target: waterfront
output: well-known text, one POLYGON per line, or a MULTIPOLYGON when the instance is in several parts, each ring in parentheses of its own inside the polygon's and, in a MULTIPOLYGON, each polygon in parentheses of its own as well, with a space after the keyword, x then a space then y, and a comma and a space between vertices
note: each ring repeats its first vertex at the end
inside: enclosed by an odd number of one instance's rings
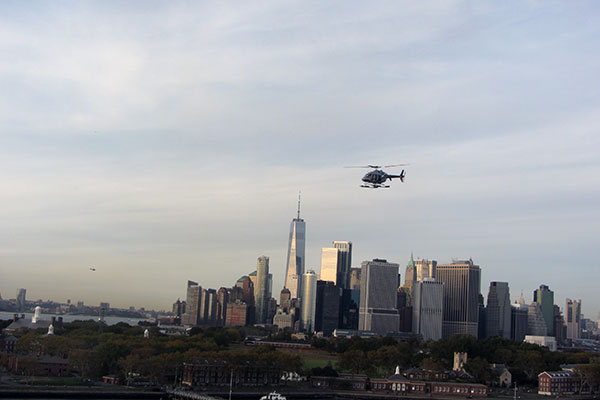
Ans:
MULTIPOLYGON (((52 317, 62 317, 64 322, 72 322, 78 320, 82 320, 84 321, 89 320, 98 321, 98 316, 78 314, 41 314, 41 320, 51 320, 52 317)), ((139 321, 147 321, 147 319, 131 318, 111 316, 104 316, 104 322, 108 325, 114 325, 118 323, 123 322, 133 326, 137 325, 139 321)), ((0 320, 12 320, 15 313, 2 311, 0 314, 0 320)), ((33 313, 16 313, 19 315, 24 314, 26 319, 31 320, 33 313)))

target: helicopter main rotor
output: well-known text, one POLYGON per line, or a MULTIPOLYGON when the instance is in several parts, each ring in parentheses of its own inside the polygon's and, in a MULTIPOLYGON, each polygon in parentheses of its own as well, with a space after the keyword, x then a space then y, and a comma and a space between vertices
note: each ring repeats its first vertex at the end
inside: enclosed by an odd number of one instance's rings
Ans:
POLYGON ((409 164, 394 164, 392 165, 384 165, 386 166, 375 165, 355 166, 348 166, 344 168, 370 168, 374 169, 387 168, 403 166, 411 165, 409 164))

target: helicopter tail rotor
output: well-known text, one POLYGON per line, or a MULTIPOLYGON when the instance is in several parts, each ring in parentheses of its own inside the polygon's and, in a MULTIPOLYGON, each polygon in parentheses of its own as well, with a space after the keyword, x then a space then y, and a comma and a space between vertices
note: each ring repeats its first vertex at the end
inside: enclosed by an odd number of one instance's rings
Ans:
POLYGON ((405 172, 406 171, 402 170, 400 175, 399 177, 402 183, 403 181, 404 183, 405 172))

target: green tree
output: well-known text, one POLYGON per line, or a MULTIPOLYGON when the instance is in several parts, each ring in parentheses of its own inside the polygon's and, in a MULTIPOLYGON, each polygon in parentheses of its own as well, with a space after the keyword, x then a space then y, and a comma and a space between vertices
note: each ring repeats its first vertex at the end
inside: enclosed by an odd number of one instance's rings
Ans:
POLYGON ((82 377, 91 378, 95 378, 101 376, 101 363, 100 358, 94 350, 80 349, 75 349, 70 352, 69 357, 69 363, 82 377))
POLYGON ((592 363, 594 364, 579 365, 574 368, 575 372, 581 377, 581 382, 580 393, 585 386, 589 387, 591 393, 597 393, 600 387, 600 363, 592 363))
POLYGON ((100 362, 102 374, 113 374, 117 373, 118 369, 118 363, 119 359, 124 357, 129 354, 129 349, 126 345, 116 342, 110 341, 99 344, 95 350, 98 355, 100 362))
POLYGON ((465 370, 473 376, 477 381, 481 383, 486 384, 492 381, 494 374, 487 360, 483 359, 479 357, 469 360, 465 365, 465 370))
POLYGON ((420 366, 425 370, 430 371, 434 373, 439 373, 444 371, 445 370, 444 365, 441 361, 436 360, 430 357, 426 358, 424 358, 421 362, 420 366))
POLYGON ((369 353, 365 351, 355 350, 350 350, 343 353, 339 356, 338 362, 338 366, 343 369, 355 374, 367 374, 373 371, 374 367, 374 363, 372 362, 372 358, 369 353))

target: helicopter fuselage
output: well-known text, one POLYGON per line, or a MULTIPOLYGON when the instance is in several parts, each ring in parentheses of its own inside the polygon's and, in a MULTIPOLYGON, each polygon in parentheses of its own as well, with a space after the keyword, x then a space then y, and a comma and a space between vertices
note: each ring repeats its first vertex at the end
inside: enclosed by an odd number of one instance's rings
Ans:
POLYGON ((394 178, 399 178, 403 183, 405 174, 403 169, 400 175, 392 175, 388 174, 384 171, 379 169, 374 170, 369 172, 363 176, 362 181, 365 183, 360 187, 369 188, 389 188, 389 185, 386 185, 385 182, 394 178))
POLYGON ((362 179, 363 182, 373 184, 381 184, 385 183, 388 179, 391 179, 388 174, 381 170, 376 169, 376 170, 368 172, 362 179))

